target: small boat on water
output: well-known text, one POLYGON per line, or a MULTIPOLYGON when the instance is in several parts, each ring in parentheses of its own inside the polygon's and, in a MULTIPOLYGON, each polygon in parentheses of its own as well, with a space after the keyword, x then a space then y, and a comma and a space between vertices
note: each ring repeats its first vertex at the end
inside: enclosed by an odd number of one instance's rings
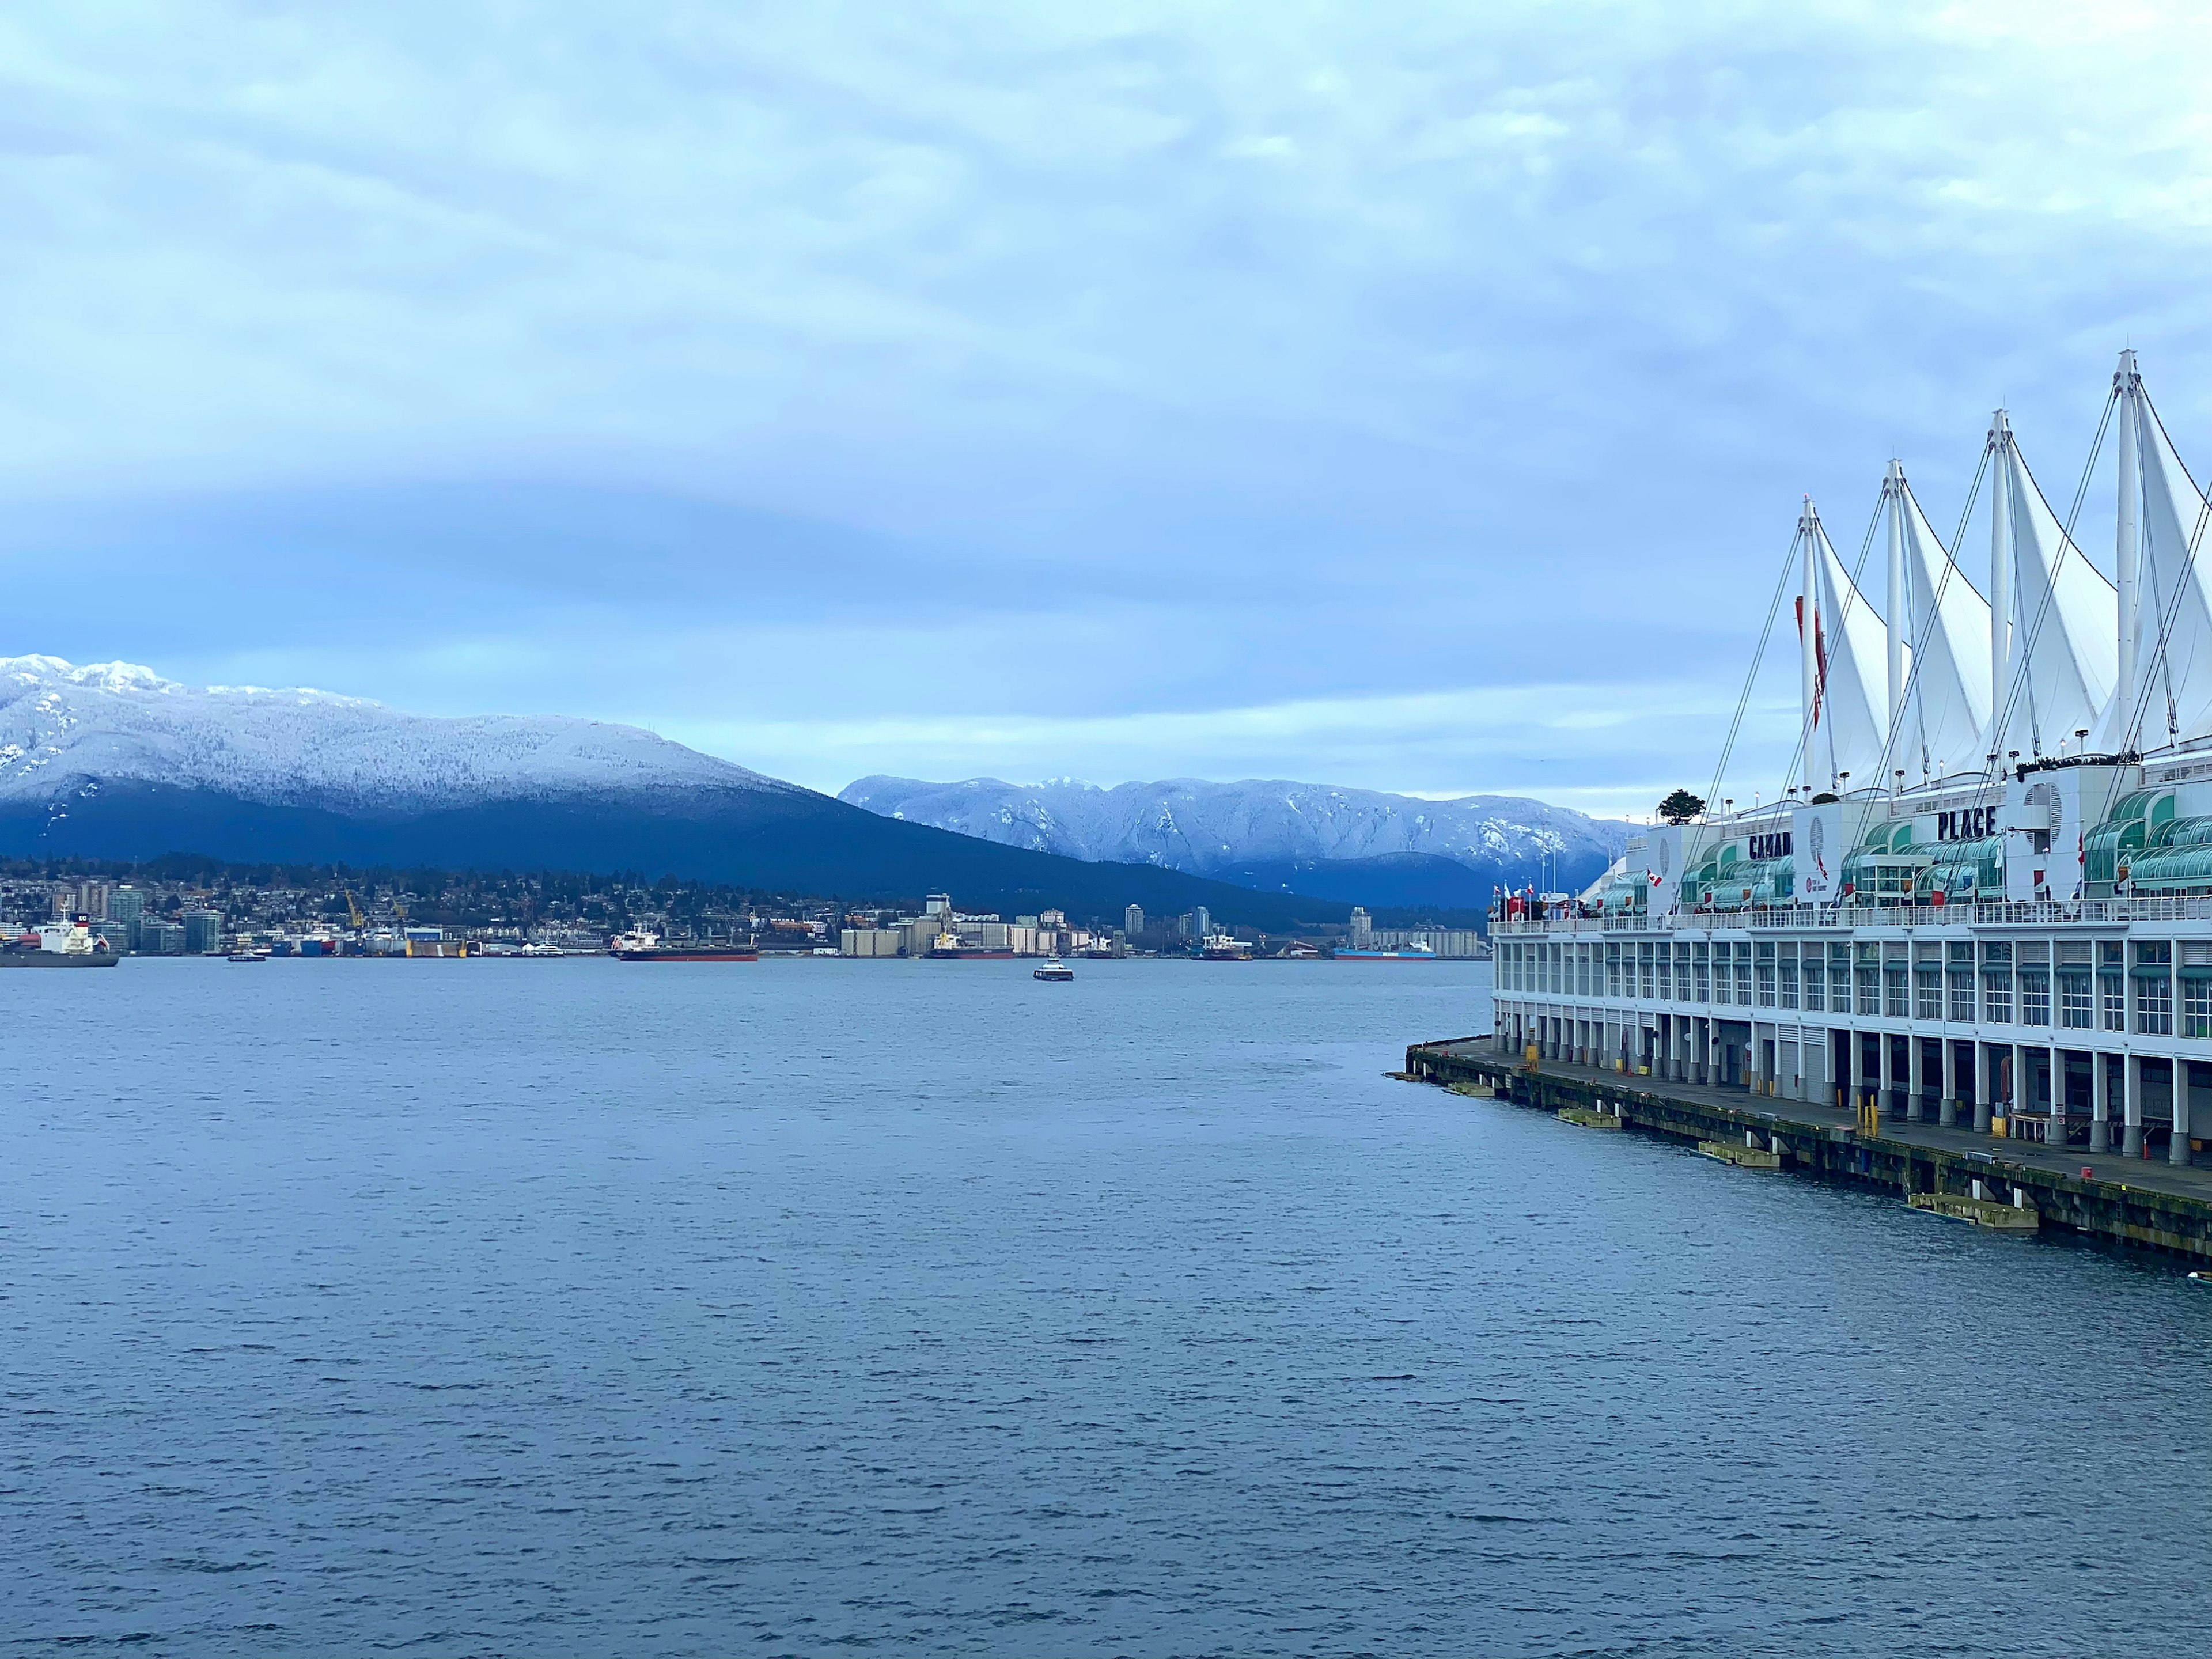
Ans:
POLYGON ((1033 970, 1033 978, 1039 981, 1072 981, 1075 977, 1074 971, 1058 957, 1052 957, 1033 970))
POLYGON ((758 961, 757 951, 734 946, 669 943, 648 931, 639 930, 615 936, 610 942, 609 954, 623 962, 692 963, 751 963, 758 961))
POLYGON ((249 963, 267 962, 272 953, 267 946, 248 946, 236 948, 227 953, 226 959, 230 962, 249 963))
POLYGON ((2186 1276, 2190 1282, 2209 1288, 2212 1288, 2212 1274, 2201 1270, 2192 1270, 2186 1276))
POLYGON ((0 943, 0 967, 58 968, 107 967, 115 965, 118 958, 104 937, 93 934, 85 918, 80 916, 68 923, 43 926, 0 943))

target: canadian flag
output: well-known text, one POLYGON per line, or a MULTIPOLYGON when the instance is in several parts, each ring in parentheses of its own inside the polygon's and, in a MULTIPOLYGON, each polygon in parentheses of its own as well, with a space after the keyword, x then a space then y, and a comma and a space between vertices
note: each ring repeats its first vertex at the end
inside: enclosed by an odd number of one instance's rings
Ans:
POLYGON ((1663 878, 1658 872, 1650 871, 1647 874, 1650 884, 1654 887, 1663 884, 1663 878))

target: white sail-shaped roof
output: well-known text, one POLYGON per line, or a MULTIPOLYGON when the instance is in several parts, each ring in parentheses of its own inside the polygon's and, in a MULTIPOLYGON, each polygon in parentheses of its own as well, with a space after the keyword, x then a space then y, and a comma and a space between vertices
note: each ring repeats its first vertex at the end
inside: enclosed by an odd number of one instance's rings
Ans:
MULTIPOLYGON (((2097 728, 2112 696, 2118 670, 2118 601, 2115 587, 2066 537, 2013 441, 2001 447, 1993 487, 2008 494, 2011 533, 2013 605, 2007 708, 1999 714, 2004 726, 1984 748, 2003 756, 2053 756, 2080 731, 2097 728)), ((2203 637, 2212 647, 2212 629, 2203 637)))
POLYGON ((1906 769, 1909 784, 1984 769, 1986 751, 1984 737, 1990 721, 1990 604, 1952 560, 1899 471, 1892 506, 1900 515, 1904 558, 1905 634, 1913 665, 1908 676, 1906 698, 1891 766, 1906 769))
POLYGON ((2205 505, 2146 396, 2130 399, 2137 421, 2142 499, 2136 658, 2142 680, 2135 707, 2120 717, 2135 732, 2134 745, 2147 751, 2212 733, 2212 595, 2207 592, 2205 505))
POLYGON ((1886 625, 1845 571, 1816 517, 1811 527, 1817 542, 1818 601, 1816 640, 1820 655, 1820 687, 1813 757, 1807 765, 1808 781, 1831 788, 1838 774, 1849 772, 1855 787, 1876 786, 1883 762, 1887 712, 1886 625), (1830 775, 1825 782, 1819 775, 1824 767, 1830 775))

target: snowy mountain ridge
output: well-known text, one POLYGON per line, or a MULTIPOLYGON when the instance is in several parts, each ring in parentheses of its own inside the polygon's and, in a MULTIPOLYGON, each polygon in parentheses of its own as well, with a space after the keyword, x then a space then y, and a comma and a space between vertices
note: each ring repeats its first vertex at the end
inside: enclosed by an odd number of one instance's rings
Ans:
POLYGON ((0 658, 0 802, 61 799, 90 782, 148 784, 210 790, 264 802, 375 811, 425 810, 543 796, 705 788, 798 793, 795 787, 635 727, 563 717, 427 717, 405 714, 372 701, 303 688, 186 687, 142 665, 115 661, 77 666, 50 655, 0 658))
POLYGON ((1407 854, 1440 856, 1486 872, 1516 869, 1547 856, 1578 866, 1597 857, 1608 863, 1626 841, 1626 826, 1525 798, 1480 794, 1438 802, 1382 792, 1285 781, 1249 780, 1225 784, 1182 778, 1102 787, 1063 778, 1027 786, 985 778, 945 784, 872 775, 848 785, 839 799, 876 812, 1006 844, 1097 861, 1146 863, 1208 876, 1250 861, 1366 860, 1407 854))

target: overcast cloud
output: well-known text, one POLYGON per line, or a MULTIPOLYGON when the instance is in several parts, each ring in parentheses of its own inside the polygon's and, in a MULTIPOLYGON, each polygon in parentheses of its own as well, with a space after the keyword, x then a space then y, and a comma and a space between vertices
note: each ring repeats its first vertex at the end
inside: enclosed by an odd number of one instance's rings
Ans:
MULTIPOLYGON (((0 14, 0 564, 13 623, 0 650, 141 660, 188 680, 318 684, 424 712, 563 712, 634 721, 825 789, 860 774, 1286 776, 1436 793, 1501 789, 1608 807, 1706 781, 1806 491, 1850 552, 1893 453, 1947 531, 2000 401, 2053 497, 2069 496, 2120 345, 2137 346, 2154 397, 2199 475, 2212 448, 2212 150, 2202 9, 2169 6, 983 6, 40 4, 0 14)), ((1755 712, 1743 795, 1790 717, 1755 712)))

